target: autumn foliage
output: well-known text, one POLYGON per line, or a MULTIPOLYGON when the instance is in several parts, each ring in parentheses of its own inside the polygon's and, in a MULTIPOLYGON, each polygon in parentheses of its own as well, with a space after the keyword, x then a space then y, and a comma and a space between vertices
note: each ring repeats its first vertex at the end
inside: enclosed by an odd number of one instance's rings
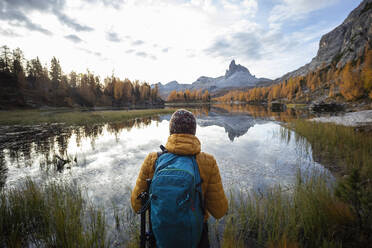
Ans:
POLYGON ((211 98, 209 93, 208 90, 203 91, 202 89, 189 91, 191 90, 187 89, 184 91, 177 91, 175 90, 170 93, 167 99, 168 102, 184 102, 182 103, 191 102, 198 102, 196 101, 203 102, 209 102, 211 98))
POLYGON ((43 66, 38 57, 27 61, 24 57, 22 51, 18 48, 12 51, 6 46, 0 47, 0 98, 3 98, 3 103, 9 103, 15 95, 19 98, 18 101, 25 105, 74 106, 124 106, 157 104, 161 101, 158 95, 158 90, 157 86, 152 88, 147 82, 131 81, 127 79, 122 80, 114 75, 105 78, 102 83, 101 78, 88 70, 86 73, 77 73, 73 71, 68 74, 63 73, 59 60, 53 57, 50 63, 50 67, 43 66))
POLYGON ((355 61, 351 61, 341 68, 336 68, 336 62, 303 76, 292 77, 278 84, 266 87, 255 88, 244 91, 234 90, 236 91, 230 91, 222 97, 215 98, 215 100, 223 102, 239 101, 240 102, 268 102, 276 100, 307 102, 311 100, 312 96, 316 94, 325 95, 329 97, 342 97, 348 101, 352 101, 368 97, 372 100, 372 49, 366 48, 363 54, 355 61))

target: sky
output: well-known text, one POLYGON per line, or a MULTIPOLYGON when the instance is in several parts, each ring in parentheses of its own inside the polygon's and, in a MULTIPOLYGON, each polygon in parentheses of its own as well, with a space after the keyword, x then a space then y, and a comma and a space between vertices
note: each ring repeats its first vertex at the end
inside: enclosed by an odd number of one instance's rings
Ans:
POLYGON ((145 81, 151 84, 159 82, 165 83, 176 80, 180 83, 191 83, 201 76, 217 77, 223 75, 232 59, 249 69, 254 76, 274 79, 309 62, 316 54, 321 36, 340 25, 350 12, 360 4, 362 0, 201 0, 0 0, 0 46, 6 45, 12 49, 20 47, 28 60, 39 56, 40 60, 49 66, 51 58, 55 55, 59 60, 65 74, 73 70, 78 73, 90 70, 102 78, 113 75, 125 79, 145 81))

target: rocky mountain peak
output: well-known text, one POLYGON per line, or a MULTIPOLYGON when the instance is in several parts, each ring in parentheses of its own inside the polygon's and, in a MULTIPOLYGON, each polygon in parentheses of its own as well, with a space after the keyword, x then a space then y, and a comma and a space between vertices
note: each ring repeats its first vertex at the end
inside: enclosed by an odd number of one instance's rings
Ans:
POLYGON ((174 80, 174 81, 169 82, 165 85, 171 86, 175 86, 179 84, 178 82, 174 80))
POLYGON ((233 59, 230 64, 228 70, 226 70, 225 77, 226 78, 230 77, 232 75, 237 72, 241 71, 244 72, 248 72, 246 73, 250 74, 249 70, 245 67, 239 64, 236 64, 234 59, 233 59))
POLYGON ((239 64, 235 64, 235 60, 232 60, 229 67, 224 76, 214 77, 200 76, 196 81, 191 84, 180 84, 176 81, 172 81, 164 85, 160 84, 158 85, 159 89, 159 95, 166 100, 171 91, 175 90, 178 91, 182 91, 187 89, 192 90, 207 90, 213 94, 223 89, 238 89, 250 87, 254 87, 260 83, 270 83, 272 80, 269 79, 257 78, 251 74, 247 68, 239 64))

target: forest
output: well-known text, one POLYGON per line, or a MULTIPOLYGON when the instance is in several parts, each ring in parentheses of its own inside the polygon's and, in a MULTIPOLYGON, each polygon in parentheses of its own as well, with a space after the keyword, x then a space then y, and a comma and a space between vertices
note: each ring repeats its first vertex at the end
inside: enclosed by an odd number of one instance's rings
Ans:
POLYGON ((303 76, 292 77, 280 83, 266 87, 254 88, 244 91, 238 90, 230 91, 223 96, 214 99, 223 102, 239 101, 240 102, 268 102, 280 100, 281 101, 291 102, 308 103, 317 98, 325 96, 333 100, 342 101, 356 101, 362 99, 372 99, 372 50, 367 46, 361 55, 355 61, 350 61, 344 66, 340 68, 336 67, 338 60, 340 56, 335 57, 330 65, 309 73, 303 76))
POLYGON ((50 67, 42 63, 38 57, 30 60, 26 60, 21 49, 17 48, 11 51, 9 47, 5 45, 0 48, 0 108, 35 107, 44 106, 67 107, 88 107, 101 106, 124 107, 133 107, 139 105, 158 105, 163 103, 158 94, 157 85, 153 89, 147 82, 132 81, 128 79, 121 80, 120 78, 113 76, 104 78, 102 82, 100 77, 87 69, 87 73, 79 73, 72 71, 68 74, 64 73, 61 67, 60 62, 57 58, 53 57, 50 62, 50 67))
POLYGON ((211 101, 211 97, 207 89, 203 93, 203 89, 195 90, 191 90, 187 89, 184 91, 177 91, 175 90, 170 93, 167 99, 168 102, 179 102, 183 103, 194 102, 209 102, 211 101))

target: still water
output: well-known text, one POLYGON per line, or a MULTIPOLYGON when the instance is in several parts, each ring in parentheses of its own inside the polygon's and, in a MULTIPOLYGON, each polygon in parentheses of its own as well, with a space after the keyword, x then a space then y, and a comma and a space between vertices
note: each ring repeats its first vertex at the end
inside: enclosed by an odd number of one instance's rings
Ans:
MULTIPOLYGON (((0 171, 2 184, 9 186, 16 186, 27 177, 40 182, 46 182, 50 180, 63 180, 70 181, 84 188, 93 202, 110 209, 111 204, 121 207, 128 206, 131 189, 134 185, 142 163, 148 153, 160 151, 159 146, 166 143, 169 132, 169 115, 155 117, 128 121, 121 123, 87 126, 42 125, 23 127, 18 126, 6 127, 0 127, 0 171), (61 164, 62 159, 71 161, 60 168, 56 168, 56 164, 61 164)), ((203 151, 214 155, 219 166, 225 190, 257 190, 278 184, 289 185, 294 182, 298 170, 307 171, 314 169, 326 170, 321 165, 313 161, 310 146, 287 137, 296 135, 291 131, 287 131, 283 136, 284 128, 278 120, 279 115, 262 114, 262 112, 218 107, 213 107, 206 110, 197 110, 197 130, 196 135, 201 142, 203 151)))

